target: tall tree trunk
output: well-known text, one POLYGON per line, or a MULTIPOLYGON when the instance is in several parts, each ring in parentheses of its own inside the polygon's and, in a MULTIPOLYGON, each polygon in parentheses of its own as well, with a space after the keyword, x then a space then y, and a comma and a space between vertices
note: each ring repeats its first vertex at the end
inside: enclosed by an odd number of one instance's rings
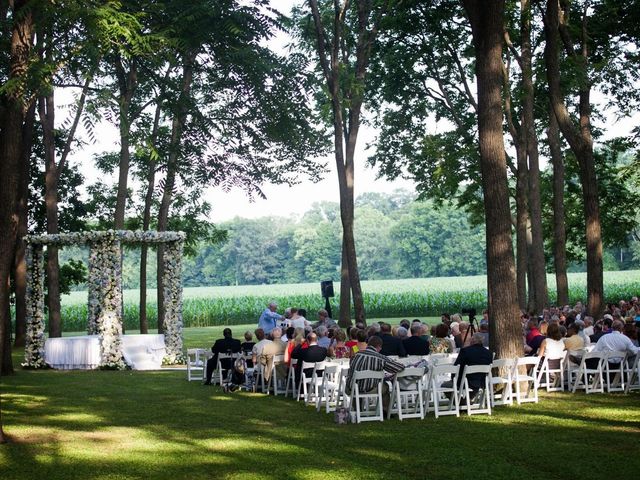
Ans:
POLYGON ((513 358, 522 354, 522 333, 519 318, 515 265, 511 233, 511 222, 502 121, 502 88, 503 70, 502 53, 504 22, 504 0, 486 2, 478 0, 462 0, 471 24, 476 57, 476 69, 478 100, 478 121, 481 167, 486 223, 487 271, 491 342, 491 346, 498 358, 513 358))
MULTIPOLYGON (((572 119, 564 102, 560 84, 560 72, 558 56, 560 47, 559 32, 561 26, 566 30, 566 25, 560 23, 560 13, 558 0, 547 0, 547 7, 545 17, 545 60, 551 105, 560 130, 578 160, 583 194, 587 259, 587 277, 588 313, 597 319, 604 311, 603 261, 603 250, 599 209, 598 190, 593 151, 590 120, 591 113, 590 102, 590 85, 587 77, 588 57, 586 31, 586 18, 583 18, 582 39, 582 53, 579 59, 573 52, 577 65, 582 65, 584 76, 579 92, 579 109, 580 115, 577 126, 572 119)), ((567 15, 563 15, 563 21, 566 21, 567 15)))
MULTIPOLYGON (((25 116, 25 78, 28 68, 33 36, 33 20, 31 6, 27 0, 14 0, 12 7, 12 26, 9 62, 9 80, 14 81, 13 88, 3 91, 0 97, 2 108, 0 135, 0 376, 13 373, 11 352, 9 303, 9 279, 13 263, 18 228, 17 205, 17 195, 20 185, 20 163, 22 159, 22 135, 25 116)), ((0 444, 7 441, 2 426, 1 405, 0 407, 0 444)))
MULTIPOLYGON (((45 157, 45 199, 47 234, 59 234, 58 221, 58 187, 61 174, 65 167, 83 110, 92 75, 89 75, 85 81, 71 127, 58 163, 56 163, 55 140, 55 104, 53 91, 38 98, 38 106, 40 121, 42 126, 45 157)), ((51 338, 61 337, 62 333, 58 247, 54 245, 47 245, 47 284, 48 302, 49 334, 51 338)))
POLYGON ((529 220, 528 199, 527 193, 528 189, 526 151, 521 147, 516 149, 518 158, 517 165, 516 194, 516 229, 517 275, 516 273, 517 284, 518 306, 524 311, 527 307, 527 277, 529 258, 527 237, 528 233, 529 220))
POLYGON ((349 3, 334 2, 333 30, 331 39, 327 36, 322 21, 317 0, 310 0, 309 5, 314 22, 317 55, 328 88, 332 107, 335 156, 339 186, 341 219, 343 230, 343 248, 346 254, 350 283, 354 306, 356 322, 365 322, 365 311, 357 260, 355 241, 353 232, 354 214, 354 157, 362 107, 364 86, 372 45, 377 33, 377 25, 371 26, 369 22, 373 4, 366 1, 358 0, 355 5, 357 12, 357 40, 352 53, 355 58, 354 78, 347 87, 341 78, 345 66, 344 41, 343 34, 345 26, 345 20, 350 7, 349 3))
POLYGON ((534 92, 532 68, 531 29, 531 0, 521 0, 522 49, 521 54, 524 96, 523 101, 523 120, 522 127, 526 135, 526 148, 529 160, 528 171, 529 191, 529 204, 532 242, 529 254, 532 280, 529 288, 533 293, 533 309, 540 315, 548 303, 548 297, 542 226, 538 140, 534 120, 534 92))
MULTIPOLYGON (((148 245, 144 242, 141 247, 140 274, 139 321, 141 334, 147 334, 149 325, 148 323, 146 303, 147 295, 147 273, 148 245)), ((148 158, 147 190, 145 196, 145 200, 143 216, 143 231, 149 231, 151 215, 151 208, 155 183, 156 155, 153 150, 148 158)), ((154 122, 150 139, 151 149, 155 149, 157 133, 159 127, 159 123, 161 110, 161 102, 158 101, 154 117, 154 122)))
POLYGON ((561 306, 569 304, 566 252, 566 240, 564 198, 564 181, 565 173, 564 160, 562 152, 559 128, 553 111, 549 111, 549 126, 547 134, 553 168, 553 224, 554 228, 553 243, 554 266, 555 270, 557 295, 557 305, 561 306))
POLYGON ((119 123, 120 145, 119 168, 118 184, 114 222, 114 229, 124 229, 125 219, 126 204, 128 193, 128 175, 130 163, 130 154, 129 150, 131 122, 130 113, 131 102, 137 86, 137 66, 135 60, 132 60, 130 68, 128 72, 126 71, 119 54, 116 54, 115 69, 119 87, 119 123))
MULTIPOLYGON (((171 205, 177 173, 183 127, 186 121, 187 109, 186 105, 190 94, 193 77, 193 65, 196 56, 195 52, 184 55, 183 74, 180 96, 178 102, 177 110, 174 114, 172 122, 172 128, 167 165, 167 170, 158 217, 158 231, 166 231, 168 227, 169 211, 171 205)), ((164 304, 164 245, 160 242, 157 247, 157 295, 158 329, 159 334, 164 332, 164 317, 165 313, 164 304)))
POLYGON ((29 107, 26 114, 22 134, 22 157, 20 163, 20 186, 18 192, 17 209, 18 225, 13 275, 14 279, 16 303, 15 308, 16 315, 15 324, 15 338, 14 343, 16 347, 25 345, 26 338, 26 290, 27 286, 26 275, 26 261, 25 257, 26 245, 23 238, 28 232, 28 204, 30 169, 30 160, 33 140, 36 105, 34 101, 29 107))
POLYGON ((342 250, 341 273, 340 300, 340 304, 339 323, 341 327, 346 328, 352 325, 351 316, 351 285, 349 277, 349 269, 346 249, 343 235, 342 250))
MULTIPOLYGON (((58 198, 57 194, 58 184, 58 171, 56 165, 54 131, 55 109, 53 91, 38 98, 40 122, 42 126, 45 157, 45 193, 46 227, 48 234, 58 234, 58 198)), ((49 334, 51 338, 61 337, 62 331, 61 325, 58 247, 54 245, 47 245, 47 287, 49 334)))

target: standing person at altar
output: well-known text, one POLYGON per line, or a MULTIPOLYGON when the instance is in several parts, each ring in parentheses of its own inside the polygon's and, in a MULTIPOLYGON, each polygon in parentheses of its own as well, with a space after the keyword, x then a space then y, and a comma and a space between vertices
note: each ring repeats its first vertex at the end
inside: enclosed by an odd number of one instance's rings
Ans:
POLYGON ((268 336, 276 326, 278 321, 282 320, 284 317, 280 315, 276 312, 277 308, 277 304, 274 302, 270 302, 268 306, 262 313, 259 319, 258 324, 258 328, 261 328, 268 336))

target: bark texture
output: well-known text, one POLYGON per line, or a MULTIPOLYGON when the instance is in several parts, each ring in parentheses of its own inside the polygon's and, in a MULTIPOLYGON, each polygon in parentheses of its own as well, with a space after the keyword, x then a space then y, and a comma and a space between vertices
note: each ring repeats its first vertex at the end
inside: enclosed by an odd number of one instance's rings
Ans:
POLYGON ((553 224, 554 228, 553 243, 553 250, 554 262, 557 290, 557 305, 563 306, 569 303, 567 268, 566 251, 566 239, 564 201, 564 181, 565 173, 564 160, 562 152, 559 128, 553 111, 549 112, 549 126, 547 133, 548 141, 553 169, 553 224))
MULTIPOLYGON (((314 22, 317 51, 320 64, 329 93, 332 107, 334 138, 334 153, 336 162, 339 186, 341 219, 343 230, 343 270, 345 257, 353 300, 356 322, 365 322, 365 310, 361 287, 353 229, 354 217, 354 158, 363 102, 363 93, 372 44, 377 34, 377 25, 371 21, 372 3, 365 0, 356 0, 355 5, 358 17, 353 28, 357 31, 355 44, 348 53, 344 49, 349 48, 345 41, 344 33, 346 28, 345 21, 351 7, 350 2, 334 2, 333 30, 331 36, 327 35, 322 20, 317 0, 308 0, 314 22), (354 78, 346 82, 342 77, 349 54, 355 58, 354 78)), ((341 320, 345 322, 343 310, 341 301, 341 320)))
POLYGON ((590 84, 587 75, 588 59, 586 25, 586 9, 584 12, 581 45, 580 59, 572 45, 565 45, 565 50, 576 59, 575 65, 581 65, 584 77, 578 92, 579 100, 579 117, 576 123, 572 118, 565 103, 560 84, 560 70, 558 57, 560 49, 560 28, 565 38, 570 38, 566 23, 568 16, 567 12, 561 12, 558 0, 548 0, 545 15, 545 60, 551 105, 560 130, 578 160, 584 207, 587 262, 587 277, 588 313, 596 319, 600 317, 604 310, 603 261, 603 250, 597 181, 593 152, 593 143, 591 132, 590 84))
POLYGON ((478 99, 478 120, 481 166, 486 221, 487 267, 491 347, 499 358, 511 358, 522 355, 522 338, 517 297, 515 263, 511 239, 511 222, 502 121, 502 89, 503 69, 502 54, 504 23, 504 1, 462 0, 471 24, 476 57, 476 68, 478 99))
MULTIPOLYGON (((193 65, 196 55, 195 53, 188 53, 183 60, 183 66, 181 92, 176 111, 173 117, 166 176, 164 184, 164 188, 158 215, 157 231, 166 231, 168 227, 169 212, 173 196, 177 173, 181 138, 187 114, 187 103, 191 90, 193 78, 193 65)), ((164 317, 165 313, 164 302, 164 259, 165 247, 161 242, 157 247, 157 300, 158 322, 158 333, 164 333, 164 317)))
MULTIPOLYGON (((0 100, 2 111, 0 118, 0 288, 0 376, 13 373, 11 349, 9 305, 9 278, 14 262, 14 255, 18 226, 17 203, 20 180, 22 153, 22 134, 27 106, 24 101, 26 86, 24 81, 28 69, 33 37, 33 17, 28 0, 16 0, 11 4, 13 23, 11 33, 9 63, 9 79, 15 82, 12 88, 3 92, 0 100)), ((0 444, 7 441, 2 427, 1 406, 0 407, 0 444)))

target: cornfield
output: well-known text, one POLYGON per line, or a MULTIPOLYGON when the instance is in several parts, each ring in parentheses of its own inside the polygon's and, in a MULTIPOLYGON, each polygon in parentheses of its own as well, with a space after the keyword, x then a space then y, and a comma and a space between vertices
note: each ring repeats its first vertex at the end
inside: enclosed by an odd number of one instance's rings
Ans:
MULTIPOLYGON (((417 279, 363 281, 362 285, 367 316, 373 318, 439 316, 443 312, 453 313, 471 307, 481 310, 486 307, 486 277, 482 276, 417 279)), ((319 284, 307 284, 271 285, 185 288, 184 292, 183 319, 185 327, 196 327, 250 323, 256 322, 260 314, 271 300, 277 302, 281 311, 288 306, 307 308, 309 319, 315 319, 315 311, 324 307, 324 300, 320 294, 319 284)), ((605 300, 613 302, 640 294, 640 271, 623 271, 619 272, 605 272, 605 300)), ((86 292, 74 292, 70 295, 63 297, 62 317, 65 331, 81 331, 86 329, 87 320, 86 292)), ((134 330, 139 326, 137 290, 124 291, 125 308, 124 312, 125 328, 134 330)), ((586 273, 571 273, 569 277, 571 303, 586 299, 586 273)), ((157 309, 154 290, 149 290, 147 310, 151 329, 157 326, 157 309)), ((548 279, 551 302, 555 302, 555 278, 550 274, 548 279)), ((340 296, 330 300, 336 318, 340 296)), ((339 284, 335 284, 335 291, 339 293, 339 284)))

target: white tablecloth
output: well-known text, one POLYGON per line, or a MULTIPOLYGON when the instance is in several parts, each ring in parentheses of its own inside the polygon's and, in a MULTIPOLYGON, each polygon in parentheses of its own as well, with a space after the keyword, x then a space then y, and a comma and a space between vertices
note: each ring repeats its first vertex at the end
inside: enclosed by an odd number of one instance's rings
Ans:
MULTIPOLYGON (((96 369, 100 363, 100 344, 98 335, 87 336, 52 338, 47 339, 45 343, 45 362, 52 367, 58 369, 96 369)), ((165 355, 164 335, 152 335, 121 335, 124 360, 134 369, 143 370, 157 369, 161 368, 162 360, 165 355)))
POLYGON ((45 362, 53 368, 60 369, 94 369, 98 367, 100 362, 100 347, 99 338, 96 334, 89 336, 68 337, 56 338, 48 338, 45 342, 45 362))

